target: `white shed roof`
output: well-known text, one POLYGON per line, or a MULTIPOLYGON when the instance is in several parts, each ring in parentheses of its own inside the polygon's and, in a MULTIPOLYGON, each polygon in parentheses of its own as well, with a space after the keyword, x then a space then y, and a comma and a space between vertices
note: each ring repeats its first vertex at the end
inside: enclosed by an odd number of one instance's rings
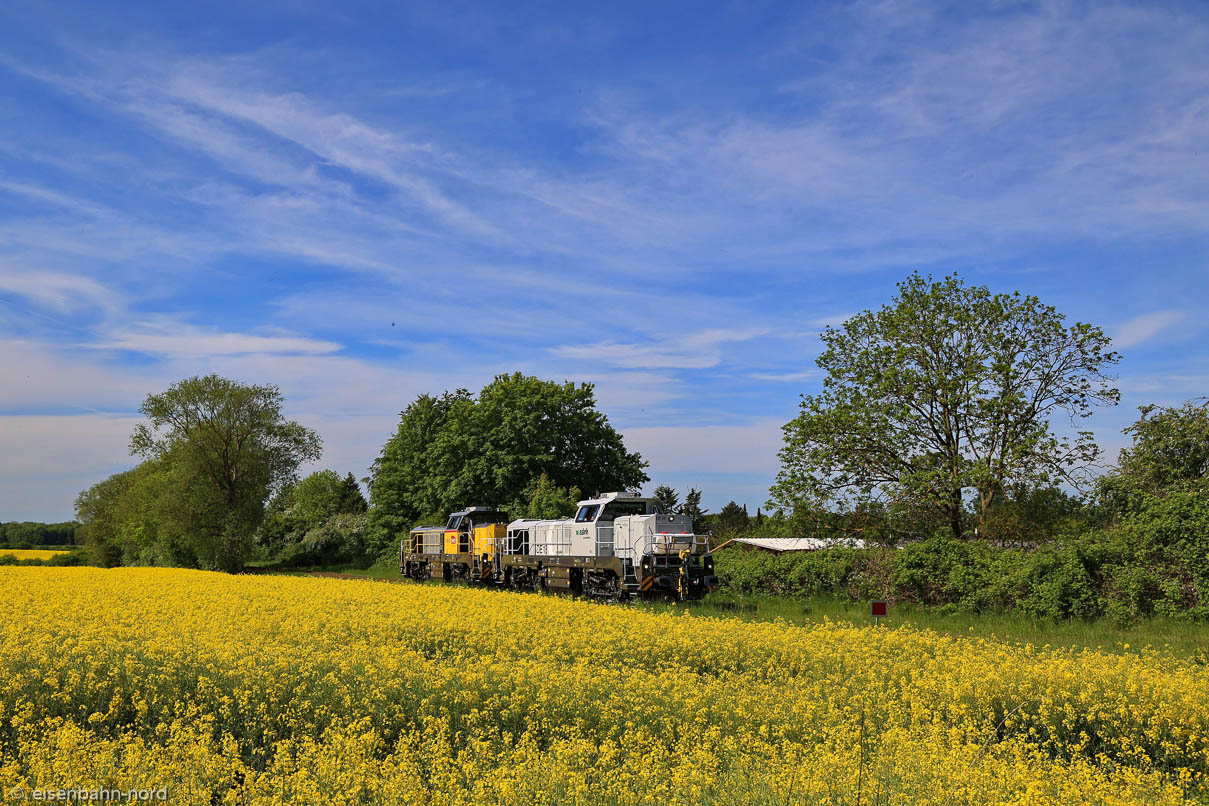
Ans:
POLYGON ((718 546, 715 550, 726 545, 740 544, 775 552, 804 551, 842 547, 864 549, 865 545, 863 540, 857 539, 841 539, 831 540, 816 538, 736 538, 718 546))

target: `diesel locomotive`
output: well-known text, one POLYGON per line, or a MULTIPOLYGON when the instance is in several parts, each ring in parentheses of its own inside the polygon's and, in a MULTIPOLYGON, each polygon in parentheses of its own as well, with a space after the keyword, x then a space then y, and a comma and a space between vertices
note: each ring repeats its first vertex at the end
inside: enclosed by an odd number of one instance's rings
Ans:
POLYGON ((657 499, 616 491, 579 502, 575 517, 561 520, 522 519, 509 521, 505 513, 490 507, 473 507, 451 514, 445 526, 423 526, 413 529, 400 545, 400 570, 403 575, 419 582, 430 579, 532 591, 549 590, 618 601, 634 598, 697 599, 718 585, 707 538, 694 534, 690 516, 661 512, 657 499))

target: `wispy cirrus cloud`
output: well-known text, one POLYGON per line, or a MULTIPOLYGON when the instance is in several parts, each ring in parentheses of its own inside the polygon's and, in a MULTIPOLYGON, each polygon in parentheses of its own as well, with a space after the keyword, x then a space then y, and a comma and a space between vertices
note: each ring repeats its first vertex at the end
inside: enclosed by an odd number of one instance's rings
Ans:
POLYGON ((22 297, 35 305, 46 307, 61 313, 68 313, 87 308, 96 308, 108 315, 113 315, 121 309, 121 299, 110 289, 90 277, 73 274, 64 274, 51 271, 32 271, 28 269, 15 270, 7 268, 0 261, 0 294, 6 293, 22 297))
POLYGON ((769 373, 754 372, 747 375, 754 380, 777 382, 799 382, 811 379, 818 376, 818 372, 806 371, 799 372, 769 373))
POLYGON ((577 360, 603 363, 607 365, 636 368, 640 367, 698 369, 717 366, 722 360, 721 346, 727 343, 748 341, 766 333, 766 329, 733 330, 714 329, 681 335, 669 336, 656 343, 619 343, 607 341, 584 345, 566 345, 550 348, 550 352, 560 357, 577 360))
MULTIPOLYGON (((252 382, 279 382, 300 419, 331 432, 329 461, 367 467, 397 411, 418 392, 481 385, 501 370, 596 382, 599 399, 622 428, 762 427, 759 435, 725 431, 645 431, 652 458, 690 480, 742 490, 756 504, 781 423, 820 379, 809 371, 820 328, 885 302, 907 270, 957 271, 1002 291, 1020 287, 1078 320, 1110 323, 1123 311, 1152 311, 1117 328, 1117 346, 1140 347, 1205 320, 1209 163, 1209 16, 1197 8, 1121 2, 968 9, 926 1, 797 8, 772 23, 741 4, 701 13, 713 24, 697 29, 609 10, 589 26, 580 11, 426 10, 382 41, 375 21, 348 18, 319 30, 302 14, 292 35, 243 38, 241 13, 215 10, 204 42, 175 8, 89 26, 94 10, 56 0, 44 10, 0 17, 0 89, 20 113, 0 120, 0 358, 11 387, 0 392, 8 414, 129 413, 143 396, 185 375, 215 371, 252 382), (1136 268, 1155 253, 1167 262, 1162 284, 1136 268)), ((1127 378, 1196 377, 1188 370, 1122 365, 1127 378)), ((1195 364, 1197 345, 1185 338, 1174 361, 1195 364)))
POLYGON ((1163 310, 1140 315, 1129 320, 1118 327, 1113 335, 1113 345, 1119 348, 1126 348, 1136 346, 1151 340, 1163 332, 1185 320, 1186 312, 1178 310, 1163 310))
POLYGON ((94 342, 83 345, 93 349, 124 351, 170 358, 193 358, 256 354, 297 354, 322 355, 336 352, 343 348, 338 343, 299 336, 285 332, 240 333, 223 331, 212 327, 201 327, 163 316, 157 316, 128 327, 113 330, 94 342))

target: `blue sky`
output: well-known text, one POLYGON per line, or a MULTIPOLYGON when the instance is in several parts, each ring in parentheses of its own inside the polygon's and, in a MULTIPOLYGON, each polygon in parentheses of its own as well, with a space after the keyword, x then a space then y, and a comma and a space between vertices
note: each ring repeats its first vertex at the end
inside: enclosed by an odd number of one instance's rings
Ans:
POLYGON ((477 4, 79 4, 9 0, 0 11, 0 395, 0 520, 69 518, 77 491, 132 462, 125 451, 141 398, 182 377, 210 371, 283 389, 291 416, 317 429, 326 442, 322 465, 363 476, 405 405, 419 393, 482 385, 506 370, 596 383, 601 407, 650 462, 654 483, 701 487, 710 510, 734 498, 755 510, 775 474, 781 424, 794 416, 799 395, 817 390, 818 331, 850 313, 885 302, 912 268, 1039 296, 1073 319, 1099 324, 1116 338, 1123 403, 1090 423, 1111 457, 1141 403, 1173 403, 1209 393, 1209 265, 1209 7, 1202 3, 980 3, 871 2, 802 4, 477 4))

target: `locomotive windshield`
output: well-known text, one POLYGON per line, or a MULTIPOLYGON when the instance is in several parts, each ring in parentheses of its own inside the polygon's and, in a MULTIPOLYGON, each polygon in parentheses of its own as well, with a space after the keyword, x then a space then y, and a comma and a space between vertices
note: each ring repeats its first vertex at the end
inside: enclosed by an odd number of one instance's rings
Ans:
POLYGON ((600 522, 611 522, 616 518, 621 516, 646 514, 646 510, 647 504, 642 501, 612 501, 605 506, 600 518, 600 522))
POLYGON ((590 522, 594 520, 600 508, 600 505, 586 505, 581 507, 575 519, 576 523, 590 522))
POLYGON ((452 515, 449 519, 447 524, 446 529, 451 530, 458 529, 461 521, 464 516, 460 515, 452 515))

